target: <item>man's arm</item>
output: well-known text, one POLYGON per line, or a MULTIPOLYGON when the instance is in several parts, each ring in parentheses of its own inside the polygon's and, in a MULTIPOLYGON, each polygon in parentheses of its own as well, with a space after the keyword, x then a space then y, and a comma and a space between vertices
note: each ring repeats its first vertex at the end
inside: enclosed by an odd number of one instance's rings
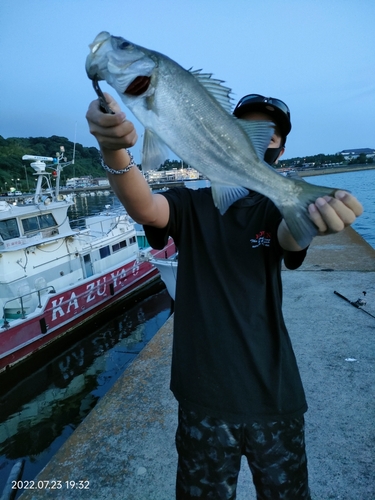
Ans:
MULTIPOLYGON (((125 148, 133 147, 137 140, 137 134, 133 124, 127 120, 117 103, 109 94, 105 94, 106 99, 114 114, 106 114, 100 111, 98 100, 91 102, 86 115, 90 131, 98 141, 104 161, 108 166, 115 170, 122 170, 130 164, 130 158, 125 148)), ((165 197, 161 195, 152 193, 139 168, 133 167, 126 173, 119 175, 108 173, 109 181, 115 193, 129 214, 136 222, 162 228, 168 224, 169 216, 169 206, 165 197)))
MULTIPOLYGON (((363 208, 360 202, 348 192, 338 190, 335 194, 335 198, 331 197, 318 198, 315 203, 310 205, 308 209, 310 217, 318 229, 320 236, 337 233, 353 223, 363 212, 363 208)), ((284 250, 293 251, 300 251, 302 249, 293 238, 285 221, 283 219, 278 228, 278 239, 281 246, 284 250)))

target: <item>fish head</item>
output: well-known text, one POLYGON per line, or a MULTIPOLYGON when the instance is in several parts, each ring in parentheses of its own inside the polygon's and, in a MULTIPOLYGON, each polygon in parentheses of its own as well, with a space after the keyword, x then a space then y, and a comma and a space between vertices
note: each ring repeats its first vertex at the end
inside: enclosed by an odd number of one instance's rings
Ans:
POLYGON ((89 45, 90 52, 86 60, 86 70, 87 74, 90 79, 105 80, 122 96, 139 96, 146 97, 152 95, 154 89, 150 84, 152 76, 157 65, 157 60, 153 57, 153 53, 147 49, 143 48, 132 43, 121 37, 111 35, 107 32, 103 31, 97 35, 93 43, 89 45))

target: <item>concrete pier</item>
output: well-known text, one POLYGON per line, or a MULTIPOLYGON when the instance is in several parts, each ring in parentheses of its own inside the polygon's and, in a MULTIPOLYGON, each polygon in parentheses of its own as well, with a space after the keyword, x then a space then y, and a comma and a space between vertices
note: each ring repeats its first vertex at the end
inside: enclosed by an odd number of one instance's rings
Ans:
MULTIPOLYGON (((353 229, 349 228, 338 235, 316 238, 302 267, 296 271, 283 270, 284 296, 284 315, 294 347, 305 387, 309 410, 306 415, 306 437, 312 500, 375 500, 375 429, 375 319, 334 294, 335 290, 355 302, 359 297, 367 299, 366 310, 375 316, 375 251, 353 229)), ((169 378, 173 320, 173 316, 165 324, 108 393, 98 404, 37 477, 41 489, 24 491, 21 500, 57 499, 173 500, 177 456, 174 445, 177 406, 169 389, 169 378), (51 486, 55 483, 58 489, 47 489, 42 482, 51 486)), ((254 486, 244 459, 238 485, 237 496, 239 500, 255 500, 254 486)))

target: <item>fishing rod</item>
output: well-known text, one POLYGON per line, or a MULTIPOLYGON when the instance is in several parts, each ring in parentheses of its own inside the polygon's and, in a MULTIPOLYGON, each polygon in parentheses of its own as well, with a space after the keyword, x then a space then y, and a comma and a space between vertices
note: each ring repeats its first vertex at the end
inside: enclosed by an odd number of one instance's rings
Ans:
POLYGON ((349 299, 338 292, 336 291, 334 291, 334 295, 335 294, 341 298, 349 303, 356 308, 361 310, 373 318, 375 318, 375 316, 370 313, 361 307, 361 306, 367 304, 365 303, 367 302, 362 299, 357 299, 357 301, 350 301, 349 299))

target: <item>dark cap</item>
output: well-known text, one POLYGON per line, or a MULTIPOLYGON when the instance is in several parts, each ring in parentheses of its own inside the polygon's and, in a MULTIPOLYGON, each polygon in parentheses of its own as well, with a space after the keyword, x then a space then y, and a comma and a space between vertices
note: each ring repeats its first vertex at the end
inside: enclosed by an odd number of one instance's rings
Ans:
POLYGON ((292 127, 290 119, 290 111, 287 105, 281 100, 256 94, 250 94, 241 98, 234 110, 233 113, 236 117, 241 118, 245 113, 252 112, 261 112, 269 115, 278 127, 285 141, 292 127))

